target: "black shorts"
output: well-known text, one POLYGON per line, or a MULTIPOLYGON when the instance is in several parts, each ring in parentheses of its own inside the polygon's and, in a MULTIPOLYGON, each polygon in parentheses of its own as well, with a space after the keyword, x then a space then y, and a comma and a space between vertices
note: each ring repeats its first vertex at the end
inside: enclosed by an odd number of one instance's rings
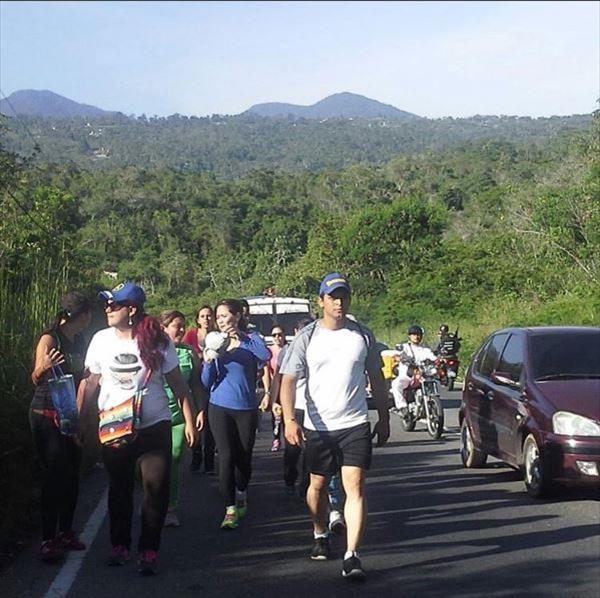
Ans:
POLYGON ((305 430, 306 440, 305 444, 304 457, 307 470, 311 473, 328 476, 336 474, 342 466, 355 466, 366 470, 370 468, 372 452, 371 433, 370 424, 367 422, 354 427, 333 431, 323 431, 305 430))

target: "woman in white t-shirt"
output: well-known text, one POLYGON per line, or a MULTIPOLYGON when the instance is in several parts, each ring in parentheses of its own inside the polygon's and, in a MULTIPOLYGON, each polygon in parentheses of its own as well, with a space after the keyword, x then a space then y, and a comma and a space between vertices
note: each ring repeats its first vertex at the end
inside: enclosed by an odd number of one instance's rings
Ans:
POLYGON ((108 445, 102 445, 103 460, 109 479, 108 503, 112 550, 109 565, 123 565, 130 558, 131 530, 135 473, 138 464, 144 493, 141 511, 141 533, 138 543, 140 574, 151 575, 156 572, 156 564, 161 532, 168 506, 171 459, 171 414, 164 384, 165 379, 180 403, 185 421, 185 437, 190 446, 194 445, 197 437, 196 424, 201 428, 202 414, 195 423, 188 388, 180 374, 178 357, 173 343, 163 331, 158 321, 144 313, 145 293, 140 287, 131 283, 125 283, 110 291, 104 291, 99 295, 106 300, 107 328, 96 333, 90 342, 85 361, 89 375, 80 386, 80 408, 86 400, 93 396, 99 386, 98 409, 104 411, 122 403, 139 391, 143 392, 142 398, 141 421, 136 427, 137 435, 131 443, 115 448, 108 445))

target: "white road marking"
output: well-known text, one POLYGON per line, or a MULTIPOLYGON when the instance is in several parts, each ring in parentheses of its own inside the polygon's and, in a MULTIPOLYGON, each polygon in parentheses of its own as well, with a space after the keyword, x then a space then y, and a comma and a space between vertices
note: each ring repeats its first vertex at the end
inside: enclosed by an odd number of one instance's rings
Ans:
POLYGON ((85 526, 80 538, 82 542, 86 544, 86 549, 82 551, 70 551, 64 564, 61 568, 45 595, 44 598, 62 598, 66 597, 74 582, 85 557, 91 546, 99 529, 103 522, 107 508, 107 501, 108 489, 103 494, 98 504, 85 526))

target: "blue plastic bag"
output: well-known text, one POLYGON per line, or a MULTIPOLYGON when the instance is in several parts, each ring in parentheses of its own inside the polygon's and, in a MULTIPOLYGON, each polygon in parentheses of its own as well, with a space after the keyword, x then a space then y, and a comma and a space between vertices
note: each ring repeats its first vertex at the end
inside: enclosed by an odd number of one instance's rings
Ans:
POLYGON ((79 430, 79 415, 76 400, 76 396, 75 385, 73 375, 69 374, 64 374, 60 366, 52 367, 54 377, 48 381, 52 401, 58 415, 60 432, 65 435, 72 436, 76 435, 79 430))

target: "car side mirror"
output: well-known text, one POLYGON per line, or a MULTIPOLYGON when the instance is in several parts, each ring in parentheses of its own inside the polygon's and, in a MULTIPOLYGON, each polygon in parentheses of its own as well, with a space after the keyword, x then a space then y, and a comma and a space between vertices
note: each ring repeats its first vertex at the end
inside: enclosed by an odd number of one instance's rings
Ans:
POLYGON ((493 371, 490 377, 493 382, 512 388, 519 388, 520 386, 519 381, 513 379, 512 375, 507 372, 497 371, 493 371))

